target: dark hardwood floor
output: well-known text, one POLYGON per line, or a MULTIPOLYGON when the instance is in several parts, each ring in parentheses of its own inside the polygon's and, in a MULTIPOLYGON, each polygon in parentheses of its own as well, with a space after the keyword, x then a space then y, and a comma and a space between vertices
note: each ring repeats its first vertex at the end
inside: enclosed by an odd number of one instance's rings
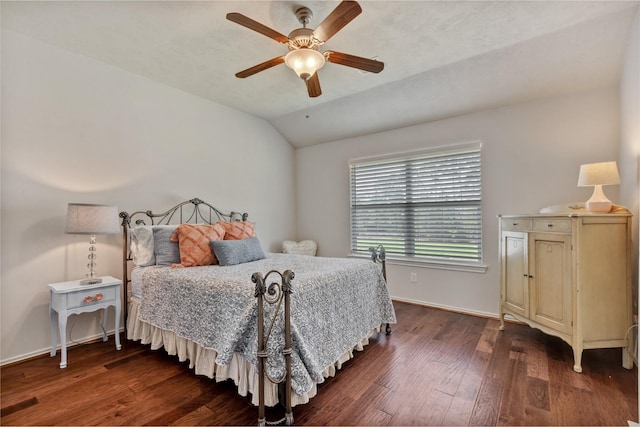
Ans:
MULTIPOLYGON (((294 407, 295 424, 300 425, 627 425, 627 420, 638 421, 637 370, 629 371, 621 368, 621 349, 589 350, 584 353, 582 374, 574 373, 571 349, 560 340, 523 325, 509 323, 503 332, 498 331, 499 321, 395 302, 398 322, 390 336, 378 335, 333 378, 320 385, 318 395, 307 404, 294 407)), ((187 365, 161 351, 152 351, 146 346, 124 339, 122 351, 115 351, 112 337, 108 343, 99 342, 70 348, 68 368, 58 369, 59 357, 45 356, 1 368, 1 425, 251 425, 257 423, 257 408, 251 405, 248 398, 237 395, 235 386, 228 382, 219 383, 193 374, 187 365)), ((271 418, 279 418, 281 414, 277 408, 268 411, 271 418)))

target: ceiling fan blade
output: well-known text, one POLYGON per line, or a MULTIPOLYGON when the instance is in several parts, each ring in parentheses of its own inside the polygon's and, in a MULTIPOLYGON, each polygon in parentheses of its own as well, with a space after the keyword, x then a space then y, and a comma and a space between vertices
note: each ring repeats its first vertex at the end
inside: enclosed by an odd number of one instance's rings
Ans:
POLYGON ((384 63, 380 61, 356 56, 344 53, 332 51, 326 51, 327 60, 333 63, 355 68, 374 73, 378 73, 384 69, 384 63))
POLYGON ((239 13, 234 12, 226 14, 226 18, 231 21, 262 34, 281 43, 286 43, 290 40, 288 37, 258 22, 239 13))
POLYGON ((306 80, 306 84, 307 86, 309 97, 317 97, 321 95, 322 93, 319 80, 318 74, 316 71, 310 78, 306 80))
POLYGON ((360 5, 355 1, 345 0, 340 3, 318 26, 314 31, 314 36, 320 41, 325 42, 329 39, 345 26, 362 12, 360 5))
POLYGON ((282 57, 277 57, 264 62, 247 69, 239 72, 235 74, 236 77, 241 78, 245 78, 280 64, 284 62, 284 56, 280 56, 282 57))

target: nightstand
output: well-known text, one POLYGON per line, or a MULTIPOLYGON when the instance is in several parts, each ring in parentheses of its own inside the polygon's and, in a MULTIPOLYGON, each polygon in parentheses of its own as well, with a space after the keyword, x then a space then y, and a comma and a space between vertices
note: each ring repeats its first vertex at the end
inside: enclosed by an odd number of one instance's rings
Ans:
POLYGON ((57 335, 56 326, 58 327, 61 344, 61 359, 60 368, 66 368, 67 364, 66 331, 67 319, 69 315, 95 311, 100 309, 104 309, 102 322, 103 334, 103 341, 107 341, 107 309, 110 305, 115 307, 115 341, 117 350, 121 349, 119 330, 121 307, 120 289, 122 281, 110 276, 104 276, 101 283, 85 285, 81 285, 79 280, 49 284, 50 294, 50 314, 52 334, 52 347, 50 355, 55 357, 57 345, 57 335))

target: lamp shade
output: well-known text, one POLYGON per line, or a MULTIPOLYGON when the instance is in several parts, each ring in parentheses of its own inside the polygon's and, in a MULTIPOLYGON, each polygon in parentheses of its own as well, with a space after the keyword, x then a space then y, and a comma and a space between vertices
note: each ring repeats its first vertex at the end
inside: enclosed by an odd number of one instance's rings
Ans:
POLYGON ((117 207, 105 205, 70 203, 68 205, 66 227, 65 232, 69 234, 101 235, 106 234, 116 234, 120 233, 117 207))
POLYGON ((615 161, 608 161, 610 162, 605 162, 586 164, 581 165, 578 180, 578 186, 612 185, 620 184, 620 180, 617 165, 615 161))
POLYGON ((325 62, 325 58, 322 53, 312 49, 306 48, 300 48, 300 49, 289 51, 285 57, 285 64, 290 68, 294 70, 298 76, 304 80, 309 79, 316 71, 324 66, 325 62))

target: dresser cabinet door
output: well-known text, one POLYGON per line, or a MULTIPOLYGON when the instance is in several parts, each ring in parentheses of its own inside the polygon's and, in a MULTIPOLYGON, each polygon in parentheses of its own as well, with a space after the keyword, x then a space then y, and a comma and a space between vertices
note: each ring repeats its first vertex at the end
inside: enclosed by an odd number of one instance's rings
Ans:
POLYGON ((522 316, 529 317, 529 311, 528 267, 527 262, 528 234, 522 232, 504 231, 502 234, 502 245, 501 264, 503 281, 502 286, 502 303, 504 307, 522 316))
POLYGON ((529 236, 529 265, 530 309, 529 317, 535 321, 558 331, 570 334, 572 330, 572 268, 571 235, 532 233, 529 236))

